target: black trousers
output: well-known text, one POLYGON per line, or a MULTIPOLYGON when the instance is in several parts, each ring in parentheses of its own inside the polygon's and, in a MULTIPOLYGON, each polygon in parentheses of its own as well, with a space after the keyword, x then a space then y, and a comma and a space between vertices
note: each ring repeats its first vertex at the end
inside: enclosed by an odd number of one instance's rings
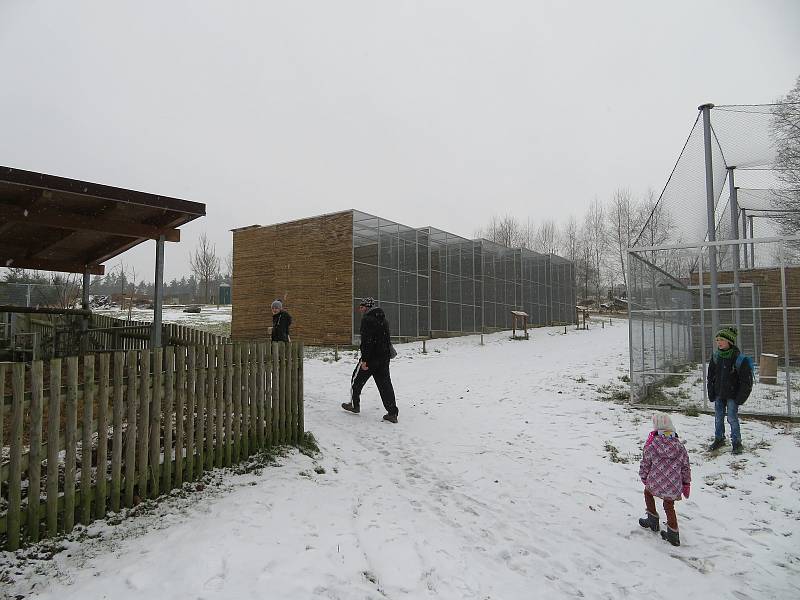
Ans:
POLYGON ((383 405, 389 415, 398 415, 398 410, 394 391, 390 376, 389 361, 380 363, 369 363, 368 371, 361 369, 361 361, 357 364, 352 376, 351 383, 351 400, 354 407, 360 408, 360 395, 363 388, 371 376, 375 380, 383 405))

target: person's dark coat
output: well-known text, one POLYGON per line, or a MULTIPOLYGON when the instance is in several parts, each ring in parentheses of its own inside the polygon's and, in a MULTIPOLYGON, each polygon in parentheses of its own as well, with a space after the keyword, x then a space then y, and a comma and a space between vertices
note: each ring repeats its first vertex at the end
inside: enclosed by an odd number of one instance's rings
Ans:
POLYGON ((282 309, 279 313, 272 315, 273 323, 271 338, 272 342, 289 342, 289 328, 292 322, 292 319, 289 313, 282 309))
POLYGON ((733 351, 730 357, 725 358, 721 356, 718 351, 714 352, 708 366, 707 385, 708 396, 711 401, 734 399, 739 406, 746 401, 752 391, 753 376, 749 361, 744 359, 736 370, 736 360, 740 353, 739 347, 733 346, 733 351))
POLYGON ((383 363, 389 361, 390 357, 390 329, 384 311, 379 307, 374 307, 363 315, 360 326, 360 335, 361 341, 360 346, 361 358, 369 367, 373 363, 383 363))

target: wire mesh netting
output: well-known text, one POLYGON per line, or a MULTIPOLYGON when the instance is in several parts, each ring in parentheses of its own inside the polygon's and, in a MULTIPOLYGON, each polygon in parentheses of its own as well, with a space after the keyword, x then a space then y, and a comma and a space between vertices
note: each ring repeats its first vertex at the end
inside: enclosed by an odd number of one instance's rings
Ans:
POLYGON ((708 269, 712 259, 708 245, 699 244, 692 247, 633 250, 629 252, 629 271, 631 390, 632 402, 643 405, 683 408, 709 409, 706 375, 707 363, 715 349, 712 321, 715 315, 720 327, 734 327, 738 330, 737 347, 755 363, 755 382, 750 399, 739 408, 743 414, 800 415, 800 264, 790 258, 789 247, 800 238, 777 241, 720 242, 718 255, 734 256, 738 250, 741 259, 745 246, 754 246, 756 256, 761 257, 754 268, 718 271, 717 309, 711 307, 712 292, 708 269))
MULTIPOLYGON (((800 231, 800 104, 785 102, 765 105, 727 105, 713 106, 708 110, 710 158, 709 173, 713 183, 713 239, 736 239, 740 237, 771 237, 777 235, 792 235, 800 231), (731 194, 736 194, 736 202, 731 202, 731 194)), ((702 110, 696 118, 671 174, 648 219, 636 238, 634 245, 677 244, 709 240, 708 195, 706 165, 706 138, 702 110)), ((800 249, 796 246, 788 249, 796 252, 800 249)))

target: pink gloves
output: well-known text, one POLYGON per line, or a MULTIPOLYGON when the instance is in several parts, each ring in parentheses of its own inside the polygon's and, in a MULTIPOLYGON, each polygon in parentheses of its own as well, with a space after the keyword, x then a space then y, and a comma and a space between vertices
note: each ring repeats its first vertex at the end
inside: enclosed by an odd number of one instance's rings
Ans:
POLYGON ((690 495, 690 484, 686 483, 688 484, 684 484, 682 488, 683 494, 686 499, 688 499, 690 495))

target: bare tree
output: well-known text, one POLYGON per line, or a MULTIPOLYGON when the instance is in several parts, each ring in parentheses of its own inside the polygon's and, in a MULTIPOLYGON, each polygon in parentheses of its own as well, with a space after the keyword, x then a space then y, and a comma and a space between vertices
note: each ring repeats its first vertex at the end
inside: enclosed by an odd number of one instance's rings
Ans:
POLYGON ((630 191, 626 188, 620 188, 615 191, 609 206, 607 218, 609 227, 608 231, 610 245, 613 250, 622 279, 623 285, 627 291, 627 250, 632 244, 639 230, 639 213, 631 197, 630 191))
POLYGON ((479 230, 478 235, 498 244, 511 248, 516 247, 522 247, 525 241, 525 236, 524 231, 516 218, 510 215, 503 217, 493 216, 485 229, 479 230))
POLYGON ((233 253, 231 249, 225 257, 224 262, 225 274, 225 278, 229 284, 232 283, 233 267, 233 253))
POLYGON ((198 240, 198 244, 190 258, 190 264, 192 272, 199 281, 203 288, 204 292, 204 303, 210 303, 210 291, 211 283, 217 280, 220 270, 220 259, 216 253, 215 245, 209 241, 205 232, 203 232, 198 240))
POLYGON ((549 220, 542 221, 537 230, 535 241, 533 248, 536 251, 545 254, 556 254, 559 247, 559 236, 558 229, 554 221, 549 220))
POLYGON ((589 209, 586 216, 587 240, 590 246, 590 255, 591 265, 596 274, 595 285, 596 297, 599 304, 601 296, 600 290, 602 283, 602 271, 607 245, 607 241, 605 217, 605 212, 603 204, 596 198, 590 205, 589 209))
MULTIPOLYGON (((777 143, 777 151, 775 167, 780 184, 775 191, 774 208, 781 211, 776 219, 784 236, 800 233, 800 77, 798 77, 794 88, 779 100, 774 112, 772 127, 777 143)), ((790 250, 800 253, 800 244, 790 244, 790 250)))
POLYGON ((578 260, 579 230, 577 219, 572 214, 563 225, 560 232, 559 237, 560 244, 559 249, 563 257, 568 259, 574 263, 578 260))

